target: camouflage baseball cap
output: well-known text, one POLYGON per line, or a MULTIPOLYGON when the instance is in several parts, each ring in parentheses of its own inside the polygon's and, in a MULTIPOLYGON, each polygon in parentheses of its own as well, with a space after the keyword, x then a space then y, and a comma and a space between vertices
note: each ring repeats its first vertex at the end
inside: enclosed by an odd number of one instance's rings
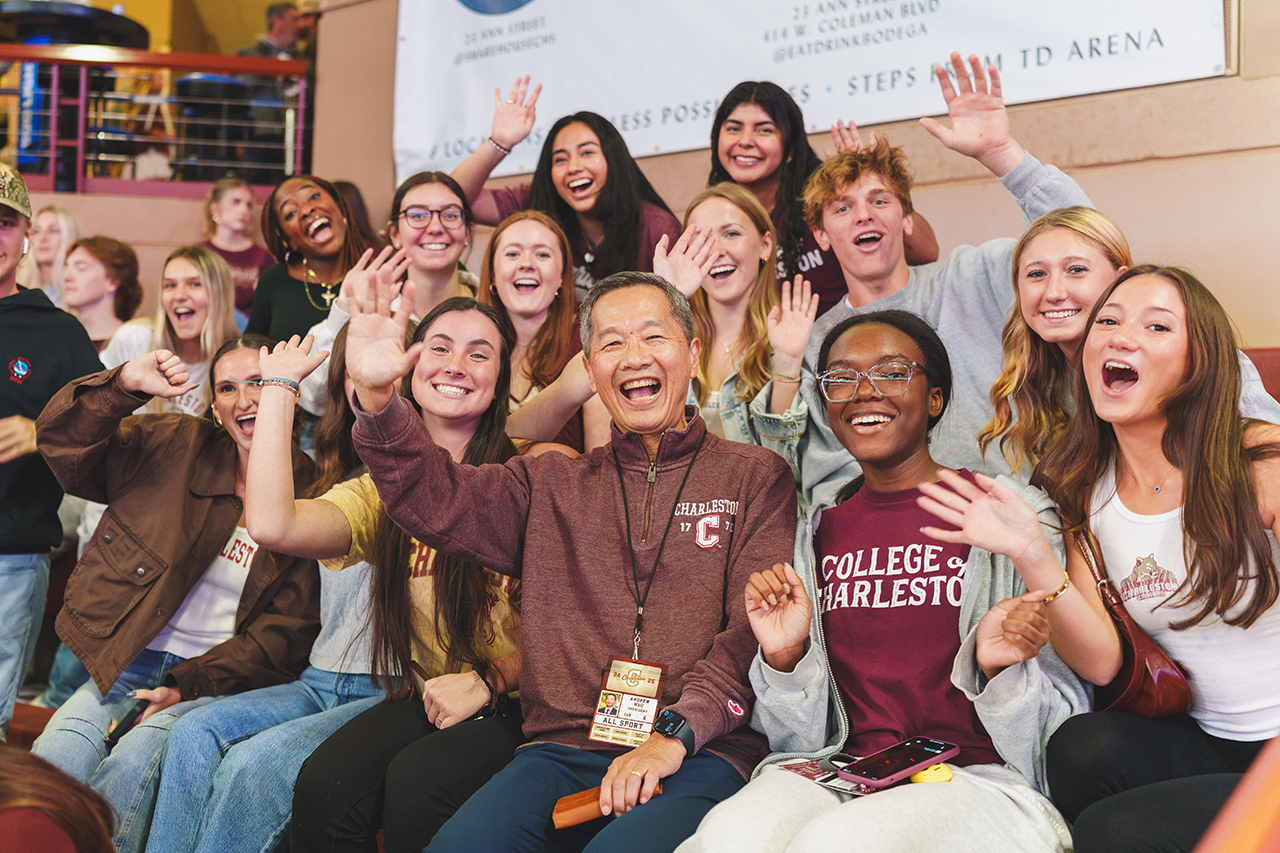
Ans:
POLYGON ((11 167, 6 164, 0 163, 0 204, 8 207, 31 219, 31 208, 27 188, 21 176, 11 167))

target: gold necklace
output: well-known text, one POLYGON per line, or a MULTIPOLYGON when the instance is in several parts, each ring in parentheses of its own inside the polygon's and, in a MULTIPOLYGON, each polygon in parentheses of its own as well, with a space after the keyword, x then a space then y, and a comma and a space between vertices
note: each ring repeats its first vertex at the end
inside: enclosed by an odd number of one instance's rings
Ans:
POLYGON ((335 297, 334 289, 342 282, 327 283, 320 281, 318 276, 309 267, 304 256, 302 263, 304 270, 304 292, 310 304, 318 310, 326 311, 330 308, 335 297), (319 285, 324 305, 320 305, 312 298, 309 287, 312 281, 319 285))

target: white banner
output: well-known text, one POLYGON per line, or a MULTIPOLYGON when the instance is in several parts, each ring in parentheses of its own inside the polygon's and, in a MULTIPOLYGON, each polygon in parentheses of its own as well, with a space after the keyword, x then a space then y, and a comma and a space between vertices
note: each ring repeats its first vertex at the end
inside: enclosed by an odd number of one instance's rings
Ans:
POLYGON ((494 174, 530 173, 536 164, 545 133, 560 116, 582 110, 596 111, 613 121, 636 157, 709 147, 711 123, 720 100, 738 81, 770 80, 789 90, 803 109, 811 133, 828 130, 837 117, 868 125, 946 112, 932 69, 956 50, 977 54, 1001 70, 1006 102, 1014 104, 1222 75, 1225 71, 1222 0, 820 0, 809 2, 670 0, 400 0, 394 138, 398 179, 425 169, 450 170, 486 139, 491 124, 495 86, 506 95, 515 77, 528 74, 544 86, 535 129, 494 174))

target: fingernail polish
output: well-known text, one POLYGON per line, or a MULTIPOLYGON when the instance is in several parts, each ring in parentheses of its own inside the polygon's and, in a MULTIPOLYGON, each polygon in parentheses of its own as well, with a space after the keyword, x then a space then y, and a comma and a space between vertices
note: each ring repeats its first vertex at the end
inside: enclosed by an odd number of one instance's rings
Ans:
POLYGON ((136 691, 130 691, 126 694, 128 698, 136 698, 136 691))

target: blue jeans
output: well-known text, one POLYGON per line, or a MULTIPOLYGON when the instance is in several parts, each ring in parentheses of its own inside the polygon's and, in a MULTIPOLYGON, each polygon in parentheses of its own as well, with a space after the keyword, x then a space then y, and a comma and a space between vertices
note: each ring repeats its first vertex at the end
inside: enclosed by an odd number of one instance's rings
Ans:
POLYGON ((59 643, 49 677, 49 687, 38 697, 46 708, 56 709, 66 702, 77 688, 89 680, 90 676, 83 664, 65 644, 59 643))
POLYGON ((242 853, 273 850, 288 835, 294 783, 303 762, 322 741, 353 717, 378 702, 383 694, 368 674, 342 674, 308 667, 296 682, 245 692, 188 714, 173 727, 161 777, 159 795, 147 848, 148 853, 233 850, 242 853))
POLYGON ((746 782, 733 766, 718 756, 703 751, 685 759, 678 772, 663 780, 663 792, 648 802, 618 817, 602 818, 564 830, 555 830, 550 817, 558 798, 598 786, 613 759, 612 755, 546 743, 522 747, 510 764, 473 795, 441 829, 424 852, 486 850, 518 851, 579 850, 613 853, 649 851, 671 851, 694 832, 702 818, 713 806, 740 790, 746 782))
POLYGON ((12 721, 14 704, 29 667, 44 610, 49 576, 49 561, 47 553, 37 554, 0 554, 0 740, 12 721))
POLYGON ((135 725, 109 753, 104 739, 111 722, 127 714, 137 701, 126 696, 131 690, 155 688, 171 668, 184 660, 169 653, 144 650, 123 672, 104 697, 93 681, 84 684, 55 713, 31 750, 102 794, 115 810, 118 820, 114 842, 120 853, 134 853, 142 849, 150 825, 160 770, 171 726, 185 713, 219 698, 205 697, 176 704, 135 725))

